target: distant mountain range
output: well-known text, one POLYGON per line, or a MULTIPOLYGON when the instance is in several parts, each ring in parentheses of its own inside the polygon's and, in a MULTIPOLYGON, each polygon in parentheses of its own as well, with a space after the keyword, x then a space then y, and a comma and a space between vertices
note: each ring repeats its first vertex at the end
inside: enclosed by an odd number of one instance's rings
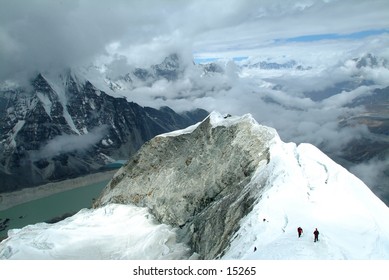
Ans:
MULTIPOLYGON (((158 134, 186 127, 204 119, 208 112, 200 109, 179 114, 167 107, 156 109, 148 107, 142 107, 123 98, 113 97, 95 86, 87 79, 69 70, 56 76, 39 74, 31 81, 30 87, 4 86, 0 89, 0 192, 4 192, 64 179, 98 171, 107 164, 119 159, 128 159, 146 141, 158 134)), ((176 75, 174 62, 166 61, 160 65, 153 68, 153 75, 172 79, 176 75)), ((135 75, 141 75, 142 71, 138 70, 135 75)))
POLYGON ((340 93, 343 91, 350 91, 355 89, 361 86, 367 86, 374 85, 374 82, 372 80, 365 76, 364 71, 363 73, 364 68, 376 69, 381 68, 389 69, 389 62, 384 58, 375 56, 375 55, 369 53, 360 57, 351 59, 343 63, 344 64, 351 62, 354 66, 356 71, 352 75, 351 79, 344 81, 339 82, 332 86, 326 88, 322 90, 319 90, 304 92, 305 96, 310 98, 315 101, 320 101, 332 96, 340 93))
POLYGON ((195 79, 202 75, 223 74, 225 71, 224 67, 216 63, 212 63, 195 65, 185 65, 179 55, 173 53, 165 58, 160 64, 151 65, 150 67, 138 68, 134 68, 130 71, 117 76, 109 77, 105 82, 112 91, 120 94, 121 91, 130 89, 134 89, 140 86, 152 86, 157 81, 163 79, 169 82, 174 82, 185 76, 185 71, 192 67, 198 70, 194 76, 190 77, 195 79))
POLYGON ((255 68, 265 70, 298 70, 302 71, 306 70, 310 70, 313 68, 310 66, 305 66, 293 59, 290 59, 282 62, 268 58, 269 59, 263 59, 258 61, 258 59, 254 59, 253 61, 249 61, 248 63, 243 63, 240 67, 255 68))

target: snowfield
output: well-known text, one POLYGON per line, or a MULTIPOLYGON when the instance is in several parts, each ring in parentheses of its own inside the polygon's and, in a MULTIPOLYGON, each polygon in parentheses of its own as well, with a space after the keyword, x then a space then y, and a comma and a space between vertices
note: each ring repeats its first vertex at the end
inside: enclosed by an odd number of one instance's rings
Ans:
POLYGON ((75 215, 55 224, 50 225, 45 223, 41 223, 27 226, 21 229, 10 230, 8 240, 2 242, 0 248, 0 259, 39 259, 43 260, 52 259, 84 259, 88 260, 111 259, 181 259, 191 250, 183 244, 175 243, 175 230, 165 224, 157 224, 145 208, 141 208, 130 205, 112 204, 95 210, 83 209, 75 215))
MULTIPOLYGON (((318 149, 310 144, 283 143, 274 130, 269 128, 269 133, 274 133, 274 137, 270 142, 270 161, 265 165, 262 160, 256 170, 251 182, 263 187, 251 212, 240 221, 240 228, 230 240, 230 244, 222 254, 221 259, 309 260, 370 259, 389 259, 389 208, 371 192, 362 181, 334 162, 318 149), (320 231, 319 242, 313 242, 313 232, 316 227, 320 231), (297 229, 300 225, 304 229, 303 235, 298 239, 297 229)), ((53 225, 42 223, 15 230, 10 230, 8 238, 0 243, 0 259, 192 259, 197 257, 186 244, 176 242, 176 229, 164 224, 158 224, 146 208, 141 208, 131 205, 112 204, 96 209, 85 209, 73 216, 53 225)), ((250 115, 239 117, 224 118, 219 113, 211 113, 211 123, 215 126, 227 126, 250 119, 253 131, 259 126, 250 115)), ((161 136, 173 137, 182 133, 190 133, 195 127, 161 136)))

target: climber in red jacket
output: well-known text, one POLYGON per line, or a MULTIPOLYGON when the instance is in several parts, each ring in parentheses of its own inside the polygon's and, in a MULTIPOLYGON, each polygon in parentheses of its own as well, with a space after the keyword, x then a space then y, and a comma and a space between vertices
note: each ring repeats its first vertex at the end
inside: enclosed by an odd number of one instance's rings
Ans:
POLYGON ((298 237, 300 238, 303 232, 303 229, 300 227, 299 226, 297 230, 298 232, 298 237))

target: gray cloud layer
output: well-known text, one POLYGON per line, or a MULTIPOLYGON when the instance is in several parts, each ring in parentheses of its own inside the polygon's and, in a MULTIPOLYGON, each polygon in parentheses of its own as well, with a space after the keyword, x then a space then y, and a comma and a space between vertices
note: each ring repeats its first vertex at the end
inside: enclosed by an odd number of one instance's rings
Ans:
POLYGON ((116 43, 115 52, 125 53, 134 60, 147 61, 153 56, 161 57, 167 53, 166 47, 176 45, 178 49, 185 47, 196 52, 217 52, 235 49, 248 49, 253 46, 269 41, 296 36, 324 33, 350 33, 363 30, 387 28, 389 24, 389 6, 385 0, 365 1, 315 1, 311 0, 289 1, 274 0, 264 1, 242 1, 238 0, 222 1, 193 0, 189 1, 131 1, 121 0, 109 1, 75 0, 66 1, 60 0, 0 0, 0 59, 2 66, 0 70, 0 79, 14 77, 25 71, 41 71, 53 68, 92 62, 99 56, 103 55, 112 44, 116 43))

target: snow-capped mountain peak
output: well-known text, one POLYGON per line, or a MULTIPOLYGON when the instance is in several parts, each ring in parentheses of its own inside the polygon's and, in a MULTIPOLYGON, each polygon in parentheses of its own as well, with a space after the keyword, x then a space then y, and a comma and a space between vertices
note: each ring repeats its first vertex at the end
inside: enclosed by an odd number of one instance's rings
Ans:
POLYGON ((352 59, 356 64, 356 68, 361 69, 359 68, 367 67, 372 68, 383 67, 388 68, 389 66, 389 62, 385 59, 381 57, 378 57, 373 54, 369 53, 366 54, 360 57, 352 59))

